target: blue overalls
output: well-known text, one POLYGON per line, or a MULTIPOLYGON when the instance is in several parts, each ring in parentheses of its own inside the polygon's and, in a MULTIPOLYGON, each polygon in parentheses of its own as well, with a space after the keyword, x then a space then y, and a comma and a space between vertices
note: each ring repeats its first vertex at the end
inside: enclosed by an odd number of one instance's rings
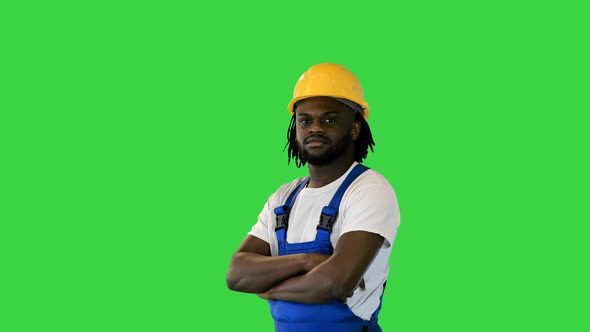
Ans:
MULTIPOLYGON (((346 304, 339 301, 321 304, 308 304, 277 300, 269 301, 272 315, 274 319, 276 332, 358 332, 365 331, 378 332, 382 331, 377 322, 377 318, 381 304, 372 316, 370 321, 366 321, 355 315, 346 304)), ((333 254, 333 248, 330 241, 330 235, 337 216, 339 206, 344 194, 351 183, 368 168, 358 163, 349 174, 334 195, 328 206, 323 207, 315 239, 314 241, 291 244, 287 243, 287 231, 290 211, 294 204, 298 194, 305 188, 310 180, 308 176, 290 195, 284 205, 274 209, 277 222, 275 230, 278 241, 279 256, 300 253, 316 253, 328 255, 333 254)))

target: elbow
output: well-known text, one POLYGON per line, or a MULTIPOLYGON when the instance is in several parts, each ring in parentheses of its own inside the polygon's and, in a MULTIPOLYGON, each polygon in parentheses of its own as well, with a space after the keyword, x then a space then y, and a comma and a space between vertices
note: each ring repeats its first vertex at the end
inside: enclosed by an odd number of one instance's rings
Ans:
POLYGON ((248 290, 243 289, 240 285, 238 281, 226 278, 226 283, 229 290, 241 292, 245 292, 248 290))
POLYGON ((226 284, 229 289, 233 291, 244 291, 243 287, 240 276, 237 273, 235 268, 231 266, 230 267, 226 276, 226 284))
POLYGON ((241 292, 245 292, 250 293, 254 291, 245 286, 248 284, 242 279, 229 274, 226 277, 226 284, 229 289, 233 291, 241 292))
POLYGON ((263 293, 265 290, 254 287, 250 284, 253 284, 246 279, 242 278, 234 278, 228 275, 226 278, 226 284, 229 289, 233 291, 248 293, 263 293))
POLYGON ((260 293, 261 291, 254 286, 255 284, 254 280, 249 280, 252 279, 240 272, 239 264, 235 266, 231 264, 226 275, 226 284, 229 289, 233 291, 249 293, 260 293))
POLYGON ((228 273, 226 276, 226 284, 229 289, 233 291, 237 291, 238 290, 237 287, 238 282, 228 271, 228 273))
POLYGON ((226 275, 226 284, 229 289, 234 291, 238 291, 239 283, 239 277, 237 273, 236 269, 234 266, 235 255, 234 255, 231 262, 226 275))

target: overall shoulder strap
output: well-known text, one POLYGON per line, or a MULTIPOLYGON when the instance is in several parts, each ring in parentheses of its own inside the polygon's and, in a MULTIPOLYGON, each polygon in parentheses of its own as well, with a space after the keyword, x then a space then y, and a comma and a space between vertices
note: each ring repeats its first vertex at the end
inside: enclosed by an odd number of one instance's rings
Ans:
POLYGON ((305 178, 291 193, 287 199, 284 205, 278 207, 273 210, 276 216, 276 224, 275 231, 283 228, 288 229, 288 222, 290 211, 293 206, 298 195, 302 189, 306 187, 310 180, 310 177, 305 178))
POLYGON ((349 186, 362 174, 370 168, 360 164, 357 164, 348 175, 338 189, 330 202, 328 206, 323 207, 319 223, 316 229, 324 229, 331 233, 333 225, 335 223, 337 216, 339 207, 342 199, 349 186))

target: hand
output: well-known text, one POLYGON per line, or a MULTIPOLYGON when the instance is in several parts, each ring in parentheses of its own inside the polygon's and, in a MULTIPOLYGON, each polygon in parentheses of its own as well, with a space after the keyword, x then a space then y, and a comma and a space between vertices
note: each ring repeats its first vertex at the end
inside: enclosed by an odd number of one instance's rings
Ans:
POLYGON ((265 300, 271 300, 270 296, 269 296, 268 292, 263 293, 257 294, 257 296, 265 300))
POLYGON ((362 277, 359 283, 355 289, 356 291, 356 288, 360 288, 361 291, 365 291, 366 290, 365 285, 364 277, 363 279, 362 277))
POLYGON ((305 260, 305 268, 307 272, 311 271, 312 270, 320 264, 324 262, 326 260, 332 256, 328 255, 312 253, 306 253, 308 254, 304 254, 305 260))
POLYGON ((351 292, 345 297, 340 300, 341 302, 346 303, 346 302, 348 298, 353 296, 357 288, 360 288, 361 291, 366 291, 364 278, 361 278, 361 279, 353 291, 351 292))

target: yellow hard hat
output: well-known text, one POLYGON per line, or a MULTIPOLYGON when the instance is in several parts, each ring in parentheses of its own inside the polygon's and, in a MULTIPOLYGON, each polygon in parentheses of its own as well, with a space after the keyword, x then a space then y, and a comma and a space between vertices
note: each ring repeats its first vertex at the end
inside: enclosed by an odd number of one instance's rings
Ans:
POLYGON ((299 79, 295 86, 294 90, 293 97, 288 106, 289 112, 293 115, 295 103, 306 98, 322 96, 346 99, 354 102, 362 107, 363 111, 363 117, 368 120, 369 112, 369 106, 364 97, 361 85, 357 78, 348 69, 341 65, 332 63, 322 63, 313 66, 304 73, 299 79))

